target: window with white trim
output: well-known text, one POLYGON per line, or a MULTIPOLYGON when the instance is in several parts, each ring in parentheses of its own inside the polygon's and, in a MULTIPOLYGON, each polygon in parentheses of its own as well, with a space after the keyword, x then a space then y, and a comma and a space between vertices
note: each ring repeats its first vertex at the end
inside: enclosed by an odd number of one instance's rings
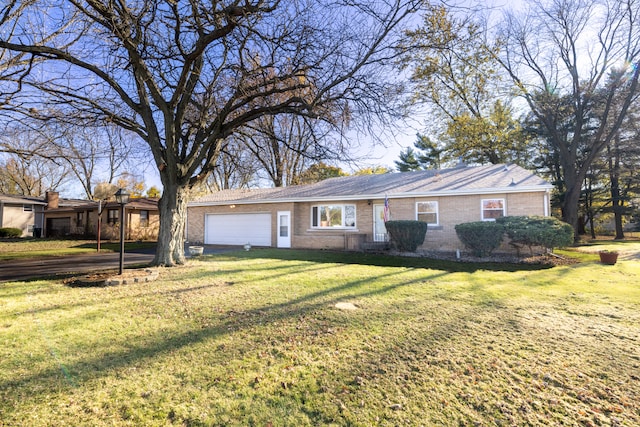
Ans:
POLYGON ((356 225, 356 209, 355 205, 341 205, 335 204, 333 205, 322 205, 312 206, 311 213, 311 224, 312 228, 354 228, 356 225))
POLYGON ((482 199, 481 204, 481 217, 482 221, 493 221, 497 218, 505 216, 505 199, 482 199))
POLYGON ((426 222, 427 224, 434 225, 439 225, 438 201, 428 201, 426 202, 416 202, 416 217, 418 221, 426 222))
POLYGON ((26 212, 32 212, 33 210, 33 205, 24 204, 23 207, 23 211, 26 212))

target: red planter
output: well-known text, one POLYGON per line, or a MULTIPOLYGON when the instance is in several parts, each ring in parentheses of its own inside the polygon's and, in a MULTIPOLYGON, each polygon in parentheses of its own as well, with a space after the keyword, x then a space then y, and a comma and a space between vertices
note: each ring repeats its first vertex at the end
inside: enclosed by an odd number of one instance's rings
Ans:
POLYGON ((618 253, 614 252, 599 252, 601 263, 609 265, 615 265, 617 261, 618 255, 618 253))

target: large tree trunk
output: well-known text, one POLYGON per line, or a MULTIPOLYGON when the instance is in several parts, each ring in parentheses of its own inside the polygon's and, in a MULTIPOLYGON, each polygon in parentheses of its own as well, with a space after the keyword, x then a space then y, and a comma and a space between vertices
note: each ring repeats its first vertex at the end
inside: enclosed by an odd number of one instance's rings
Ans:
POLYGON ((624 239, 623 218, 623 208, 619 183, 619 179, 617 173, 611 173, 610 177, 611 179, 611 189, 610 189, 612 200, 612 210, 614 214, 615 234, 615 239, 618 240, 624 239))
POLYGON ((620 136, 616 133, 613 152, 610 146, 607 146, 608 161, 610 181, 610 193, 612 201, 612 210, 614 214, 615 234, 615 239, 618 240, 624 239, 624 234, 622 217, 623 211, 622 201, 620 187, 620 159, 619 142, 620 136))
POLYGON ((187 214, 188 188, 175 184, 165 184, 163 194, 159 202, 160 222, 156 254, 153 263, 155 265, 173 266, 177 264, 184 264, 185 260, 184 248, 185 236, 185 229, 187 214))
POLYGON ((100 123, 111 123, 139 136, 149 145, 165 189, 159 205, 161 215, 155 264, 169 266, 183 263, 187 196, 193 185, 204 180, 215 170, 225 141, 259 119, 280 115, 291 115, 311 118, 342 132, 337 117, 362 118, 367 124, 396 115, 396 102, 401 100, 400 80, 386 78, 382 70, 398 53, 397 48, 403 36, 404 21, 412 18, 422 5, 423 1, 305 2, 288 2, 271 0, 183 1, 150 1, 151 7, 142 7, 143 1, 92 1, 82 2, 16 2, 25 6, 10 7, 1 17, 0 51, 8 53, 10 62, 0 59, 0 68, 8 67, 4 75, 28 89, 25 95, 33 101, 12 106, 17 115, 33 116, 42 121, 54 121, 60 116, 86 126, 89 118, 100 123), (47 31, 40 35, 33 34, 31 17, 41 15, 45 3, 48 8, 43 21, 47 31), (40 61, 50 61, 66 66, 52 67, 40 61), (109 59, 92 53, 109 51, 109 59), (36 97, 36 90, 49 94, 36 97), (64 104, 64 109, 52 108, 64 104))
POLYGON ((624 232, 623 221, 623 214, 622 216, 623 206, 619 200, 614 200, 614 207, 613 205, 614 212, 615 234, 615 240, 621 240, 625 238, 624 232))
POLYGON ((581 191, 581 181, 576 179, 576 183, 571 183, 571 186, 567 181, 567 188, 562 207, 562 220, 572 226, 574 230, 574 240, 575 242, 579 241, 580 232, 579 213, 579 203, 581 191))
POLYGON ((585 224, 585 235, 586 233, 586 227, 588 223, 590 235, 592 239, 596 239, 595 227, 594 218, 595 220, 594 203, 594 199, 593 178, 587 178, 585 185, 585 217, 586 215, 585 224))

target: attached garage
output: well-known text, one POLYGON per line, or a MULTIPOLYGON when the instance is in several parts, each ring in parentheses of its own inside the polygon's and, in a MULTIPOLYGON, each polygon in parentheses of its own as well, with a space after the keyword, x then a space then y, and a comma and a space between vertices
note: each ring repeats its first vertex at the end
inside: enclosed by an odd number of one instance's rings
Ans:
POLYGON ((272 242, 271 223, 272 219, 270 213, 249 213, 245 214, 240 213, 236 214, 207 214, 205 217, 205 244, 242 245, 249 243, 254 246, 271 246, 272 242))
POLYGON ((69 235, 71 230, 71 217, 63 217, 61 218, 47 218, 46 223, 46 237, 60 237, 69 235))

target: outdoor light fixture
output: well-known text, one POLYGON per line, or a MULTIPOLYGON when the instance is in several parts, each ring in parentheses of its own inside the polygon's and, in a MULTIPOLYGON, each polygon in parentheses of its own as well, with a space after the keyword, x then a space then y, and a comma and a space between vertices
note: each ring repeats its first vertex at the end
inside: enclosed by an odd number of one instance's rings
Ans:
POLYGON ((115 193, 115 198, 118 204, 122 205, 123 206, 129 203, 130 195, 127 191, 121 188, 115 193))
POLYGON ((124 257, 124 242, 125 232, 124 234, 126 224, 125 223, 125 205, 129 202, 130 194, 121 188, 115 193, 115 198, 117 202, 121 206, 120 215, 120 248, 119 271, 119 275, 122 275, 123 271, 124 257))

